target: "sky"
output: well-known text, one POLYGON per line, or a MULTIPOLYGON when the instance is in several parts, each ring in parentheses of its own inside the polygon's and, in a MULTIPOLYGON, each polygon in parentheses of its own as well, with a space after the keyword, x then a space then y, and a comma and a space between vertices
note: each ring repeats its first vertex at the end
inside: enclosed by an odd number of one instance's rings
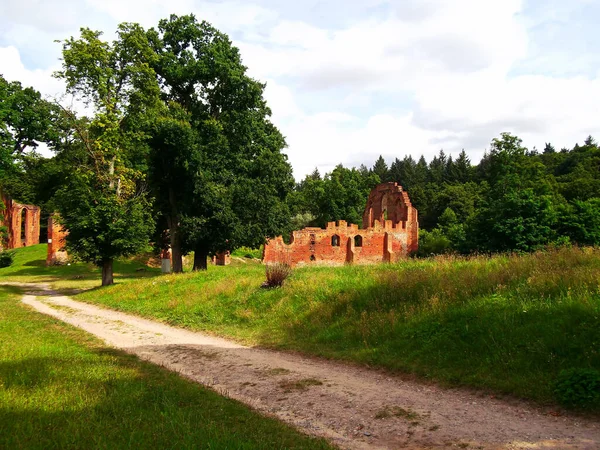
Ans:
POLYGON ((54 98, 65 91, 61 82, 50 77, 60 66, 60 39, 78 35, 80 26, 103 31, 109 40, 120 22, 137 22, 149 28, 170 14, 193 14, 228 34, 238 48, 251 76, 267 84, 265 96, 273 114, 271 120, 283 133, 289 146, 285 149, 297 180, 318 168, 322 175, 341 163, 348 167, 364 164, 371 167, 380 154, 389 163, 406 155, 430 159, 442 149, 455 157, 463 148, 476 164, 493 139, 506 131, 520 136, 527 147, 542 149, 547 141, 559 149, 583 142, 589 134, 600 139, 600 33, 596 32, 600 14, 600 0, 307 0, 300 1, 239 0, 0 0, 0 75, 33 87, 54 98))

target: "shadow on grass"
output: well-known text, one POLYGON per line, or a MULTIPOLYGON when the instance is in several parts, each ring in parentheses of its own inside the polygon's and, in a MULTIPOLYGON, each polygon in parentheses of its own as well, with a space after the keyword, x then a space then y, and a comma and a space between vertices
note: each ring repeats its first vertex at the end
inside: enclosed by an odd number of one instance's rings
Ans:
POLYGON ((0 402, 0 448, 7 448, 158 448, 216 448, 220 449, 243 448, 329 448, 323 441, 313 440, 272 419, 262 417, 235 401, 224 398, 215 393, 147 363, 140 362, 131 356, 115 350, 98 350, 73 358, 44 357, 0 362, 0 375, 4 392, 9 393, 8 401, 0 402))
MULTIPOLYGON (((330 358, 343 359, 417 375, 455 386, 467 386, 491 390, 544 403, 554 403, 553 384, 561 370, 575 368, 592 368, 600 371, 600 302, 597 297, 568 300, 498 295, 495 288, 482 286, 471 292, 463 285, 465 292, 444 299, 443 291, 415 285, 409 293, 390 278, 382 277, 342 294, 333 289, 317 300, 313 300, 290 321, 271 319, 276 324, 276 346, 310 353, 330 358)), ((273 326, 259 332, 258 343, 273 345, 273 326)))

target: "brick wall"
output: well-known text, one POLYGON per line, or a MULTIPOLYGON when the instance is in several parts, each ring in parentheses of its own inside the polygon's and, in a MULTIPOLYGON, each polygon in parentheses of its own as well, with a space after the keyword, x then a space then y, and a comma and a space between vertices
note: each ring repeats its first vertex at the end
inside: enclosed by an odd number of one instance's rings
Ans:
POLYGON ((395 183, 384 183, 376 187, 370 194, 363 217, 363 228, 343 221, 329 223, 326 228, 307 228, 293 232, 291 243, 286 245, 281 236, 271 240, 264 246, 263 263, 285 262, 293 266, 308 264, 331 265, 342 265, 346 263, 367 264, 383 262, 394 262, 417 250, 418 246, 418 230, 417 211, 412 206, 406 192, 395 183))
POLYGON ((7 195, 2 195, 2 199, 5 208, 0 223, 8 228, 8 239, 4 244, 0 242, 0 247, 5 244, 8 249, 13 249, 32 245, 39 244, 40 226, 40 215, 41 211, 38 206, 32 205, 21 204, 14 201, 7 195))
POLYGON ((55 214, 48 218, 48 239, 47 258, 46 265, 59 264, 67 261, 68 256, 65 250, 66 239, 67 233, 58 222, 58 216, 55 214))

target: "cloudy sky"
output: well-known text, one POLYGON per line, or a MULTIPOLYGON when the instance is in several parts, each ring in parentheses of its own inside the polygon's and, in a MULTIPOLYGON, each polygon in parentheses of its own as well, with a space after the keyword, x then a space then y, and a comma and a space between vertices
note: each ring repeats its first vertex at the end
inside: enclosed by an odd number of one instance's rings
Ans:
POLYGON ((232 1, 226 0, 0 0, 0 75, 32 86, 47 95, 57 95, 63 87, 49 75, 59 67, 60 46, 53 41, 76 35, 81 25, 104 31, 109 38, 121 21, 138 22, 149 28, 168 15, 193 13, 231 36, 252 76, 267 83, 266 97, 273 112, 272 120, 287 137, 289 158, 297 180, 318 167, 322 173, 341 163, 347 166, 372 165, 380 153, 390 163, 396 157, 425 155, 428 160, 442 148, 454 156, 464 148, 476 163, 493 138, 506 130, 520 136, 527 147, 543 148, 545 142, 570 148, 590 134, 600 138, 600 33, 596 32, 600 14, 600 0, 315 0, 291 1, 263 0, 232 1))

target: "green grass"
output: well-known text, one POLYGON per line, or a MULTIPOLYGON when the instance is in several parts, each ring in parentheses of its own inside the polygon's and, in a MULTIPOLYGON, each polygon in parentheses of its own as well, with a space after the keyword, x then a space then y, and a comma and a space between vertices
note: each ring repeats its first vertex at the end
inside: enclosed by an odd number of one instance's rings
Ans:
POLYGON ((273 419, 263 417, 237 402, 230 400, 165 370, 118 351, 106 348, 90 335, 30 310, 21 304, 18 288, 0 286, 0 448, 14 449, 95 448, 113 449, 138 448, 205 448, 215 449, 330 448, 324 441, 312 439, 273 419))
POLYGON ((235 338, 246 343, 291 350, 381 367, 452 385, 470 386, 549 403, 554 402, 553 384, 562 370, 574 368, 600 370, 600 249, 565 248, 536 254, 465 258, 449 257, 406 261, 393 265, 297 268, 283 288, 266 290, 259 287, 264 280, 264 267, 249 264, 236 267, 212 267, 206 272, 141 279, 79 294, 77 299, 160 320, 175 325, 235 338))
MULTIPOLYGON (((47 244, 41 244, 23 248, 16 249, 14 262, 9 268, 0 268, 0 281, 50 283, 56 288, 63 289, 67 294, 69 289, 77 290, 94 288, 101 285, 101 270, 93 265, 84 263, 71 263, 67 265, 53 266, 46 267, 47 244)), ((141 278, 149 278, 160 275, 160 269, 148 267, 144 264, 144 257, 116 260, 114 264, 115 282, 126 282, 141 278)))

